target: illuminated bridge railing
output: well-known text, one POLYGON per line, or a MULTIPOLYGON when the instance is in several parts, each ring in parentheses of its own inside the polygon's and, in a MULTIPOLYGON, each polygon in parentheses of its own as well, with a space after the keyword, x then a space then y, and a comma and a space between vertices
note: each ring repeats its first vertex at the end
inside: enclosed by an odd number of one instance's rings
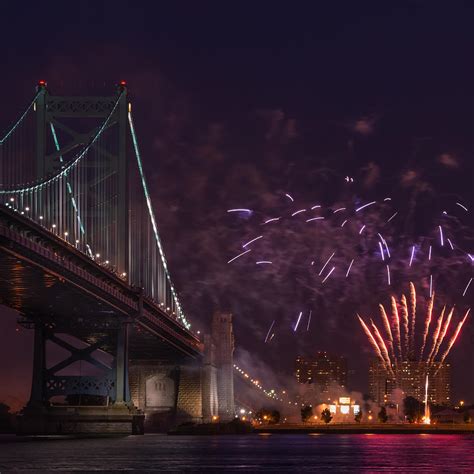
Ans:
POLYGON ((140 153, 137 135, 125 86, 121 85, 116 96, 103 98, 74 98, 51 96, 43 81, 39 86, 33 101, 15 124, 0 140, 0 203, 28 218, 131 286, 143 289, 145 298, 186 328, 190 328, 172 281, 160 237, 140 153), (96 121, 90 125, 87 133, 74 131, 73 126, 66 120, 77 115, 83 122, 92 117, 96 121))
POLYGON ((202 346, 195 336, 183 327, 179 330, 175 320, 152 301, 144 297, 140 302, 140 292, 102 267, 92 260, 86 258, 71 245, 54 235, 48 235, 35 224, 22 216, 16 215, 10 210, 0 210, 0 221, 5 219, 8 223, 0 223, 0 239, 15 243, 17 249, 22 248, 42 259, 49 261, 49 268, 53 271, 55 266, 59 269, 54 273, 59 273, 62 278, 69 272, 68 279, 80 279, 94 289, 95 293, 99 290, 107 296, 106 300, 125 315, 134 317, 137 324, 144 324, 148 323, 186 345, 193 347, 196 352, 202 352, 202 346), (94 275, 93 273, 100 273, 100 277, 94 275), (121 304, 119 307, 113 300, 121 304), (75 264, 74 260, 80 262, 75 264))

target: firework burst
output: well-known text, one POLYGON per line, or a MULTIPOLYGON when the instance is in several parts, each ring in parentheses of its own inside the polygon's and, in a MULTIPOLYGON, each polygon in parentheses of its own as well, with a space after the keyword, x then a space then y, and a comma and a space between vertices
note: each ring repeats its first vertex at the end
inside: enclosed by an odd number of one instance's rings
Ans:
POLYGON ((437 366, 437 370, 444 363, 459 335, 471 309, 469 309, 460 320, 451 336, 448 335, 455 309, 453 306, 445 318, 446 305, 441 311, 434 327, 431 338, 429 332, 433 314, 434 300, 434 294, 428 302, 426 314, 423 324, 423 331, 418 338, 416 332, 416 290, 414 284, 410 282, 410 292, 409 305, 406 297, 403 293, 398 303, 395 296, 391 296, 392 318, 391 326, 383 304, 379 305, 382 323, 383 331, 370 319, 371 330, 362 317, 358 315, 359 320, 366 335, 378 358, 390 377, 395 377, 393 369, 402 362, 416 360, 416 343, 419 338, 421 342, 419 354, 419 360, 426 363, 428 369, 437 366), (400 310, 402 315, 402 325, 400 325, 400 310), (423 357, 426 349, 427 356, 423 357), (444 343, 447 336, 448 342, 444 343))

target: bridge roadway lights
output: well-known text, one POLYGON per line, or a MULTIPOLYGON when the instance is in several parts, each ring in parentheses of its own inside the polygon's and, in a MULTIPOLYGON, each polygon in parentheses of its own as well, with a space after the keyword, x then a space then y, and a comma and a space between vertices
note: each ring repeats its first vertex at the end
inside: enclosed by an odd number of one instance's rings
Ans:
POLYGON ((79 349, 56 335, 52 329, 40 321, 35 321, 34 326, 35 331, 32 387, 30 400, 17 418, 17 435, 58 435, 62 434, 79 435, 117 435, 144 434, 144 414, 135 408, 130 399, 128 376, 128 323, 120 324, 112 336, 116 336, 116 352, 113 367, 109 367, 103 362, 93 357, 92 353, 103 345, 107 337, 100 338, 94 343, 79 349), (85 405, 51 404, 50 398, 57 395, 67 396, 103 396, 107 401, 107 405, 89 406, 85 405), (101 369, 102 376, 84 376, 59 375, 56 373, 78 361, 85 361, 101 369), (48 340, 69 351, 70 355, 60 362, 47 369, 46 341, 48 340))

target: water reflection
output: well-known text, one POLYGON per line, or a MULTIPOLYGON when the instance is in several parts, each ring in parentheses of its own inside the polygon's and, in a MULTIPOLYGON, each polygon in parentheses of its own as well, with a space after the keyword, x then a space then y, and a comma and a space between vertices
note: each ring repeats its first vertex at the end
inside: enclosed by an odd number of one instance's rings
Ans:
POLYGON ((302 434, 265 436, 259 435, 227 436, 175 436, 157 435, 135 436, 126 438, 59 440, 37 441, 0 436, 0 472, 14 470, 60 471, 81 470, 126 470, 170 472, 265 472, 398 472, 473 472, 474 466, 473 435, 433 435, 429 434, 387 435, 362 435, 302 434))

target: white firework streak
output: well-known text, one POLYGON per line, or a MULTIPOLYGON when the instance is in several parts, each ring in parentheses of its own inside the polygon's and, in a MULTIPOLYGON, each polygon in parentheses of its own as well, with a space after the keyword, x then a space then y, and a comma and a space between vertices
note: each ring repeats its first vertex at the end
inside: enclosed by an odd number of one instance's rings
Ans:
POLYGON ((473 279, 474 278, 470 278, 470 279, 465 288, 462 295, 463 297, 465 296, 470 285, 473 279))
POLYGON ((242 256, 251 251, 251 249, 249 249, 236 256, 231 259, 227 262, 228 264, 231 263, 242 256))
POLYGON ((348 267, 345 277, 347 278, 349 274, 351 269, 354 262, 354 259, 352 259, 348 267))
POLYGON ((355 212, 359 212, 359 211, 368 207, 374 204, 376 204, 376 201, 371 201, 373 202, 370 202, 356 209, 355 212))
POLYGON ((300 312, 295 326, 294 329, 294 331, 295 333, 299 325, 303 312, 300 312))
POLYGON ((335 254, 335 252, 333 252, 321 269, 318 275, 321 276, 322 273, 329 262, 334 256, 335 254))
POLYGON ((329 277, 335 269, 334 265, 332 268, 323 280, 322 283, 324 283, 329 277))
POLYGON ((264 342, 266 343, 268 339, 268 338, 270 335, 270 333, 275 323, 275 321, 274 319, 268 331, 264 342))
POLYGON ((245 248, 252 243, 264 237, 262 236, 264 235, 261 235, 253 239, 242 245, 243 248, 245 248))

